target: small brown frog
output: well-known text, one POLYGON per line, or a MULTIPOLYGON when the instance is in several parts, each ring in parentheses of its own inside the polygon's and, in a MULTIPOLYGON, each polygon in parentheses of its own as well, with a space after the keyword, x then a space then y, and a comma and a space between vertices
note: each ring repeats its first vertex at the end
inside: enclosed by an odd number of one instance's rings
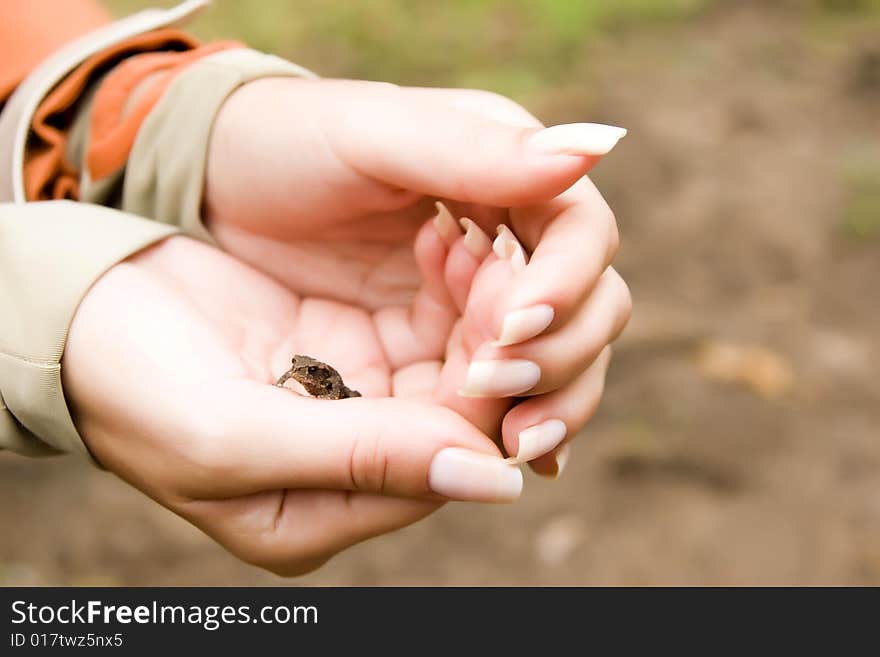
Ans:
POLYGON ((292 360, 292 367, 278 379, 275 385, 279 387, 284 387, 285 382, 291 378, 301 384, 309 394, 316 398, 335 400, 362 396, 359 392, 351 389, 345 385, 341 376, 332 366, 305 355, 295 355, 292 360))

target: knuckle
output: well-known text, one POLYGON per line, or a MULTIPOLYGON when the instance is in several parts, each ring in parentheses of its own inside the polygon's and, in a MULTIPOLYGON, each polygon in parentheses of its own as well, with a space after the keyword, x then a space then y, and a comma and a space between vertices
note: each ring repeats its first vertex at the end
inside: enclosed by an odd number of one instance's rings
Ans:
POLYGON ((617 225, 617 221, 616 216, 614 212, 606 202, 603 208, 603 218, 608 224, 616 229, 617 225))
POLYGON ((608 227, 608 256, 607 258, 609 262, 613 261, 619 251, 620 245, 620 234, 616 218, 611 209, 606 206, 604 221, 608 227))
POLYGON ((596 413, 601 402, 603 391, 601 386, 591 387, 583 397, 578 405, 572 405, 570 412, 571 424, 574 431, 578 431, 588 424, 596 413))
POLYGON ((618 306, 617 320, 616 324, 622 329, 630 319, 633 307, 633 300, 631 290, 626 282, 615 269, 609 268, 610 279, 614 288, 618 306))
POLYGON ((623 310, 622 313, 624 321, 627 322, 631 317, 633 309, 633 299, 631 291, 626 282, 621 279, 621 283, 622 289, 621 293, 622 297, 622 306, 623 310))
POLYGON ((594 368, 583 374, 584 382, 579 386, 580 390, 576 396, 570 395, 561 405, 560 414, 569 427, 572 434, 587 425, 598 410, 604 391, 604 372, 597 372, 594 368))
POLYGON ((614 347, 612 344, 608 344, 604 349, 601 355, 605 362, 606 366, 609 364, 613 357, 614 353, 614 347))
POLYGON ((607 344, 605 339, 595 337, 585 342, 585 348, 582 360, 576 368, 575 366, 569 374, 572 379, 576 377, 598 360, 607 344))
POLYGON ((608 279, 613 285, 617 292, 622 298, 629 295, 629 288, 622 276, 614 267, 609 267, 606 272, 608 279))
POLYGON ((378 429, 360 431, 356 434, 352 444, 349 460, 349 477, 354 489, 375 491, 380 493, 385 491, 387 480, 388 459, 383 444, 382 435, 378 429))

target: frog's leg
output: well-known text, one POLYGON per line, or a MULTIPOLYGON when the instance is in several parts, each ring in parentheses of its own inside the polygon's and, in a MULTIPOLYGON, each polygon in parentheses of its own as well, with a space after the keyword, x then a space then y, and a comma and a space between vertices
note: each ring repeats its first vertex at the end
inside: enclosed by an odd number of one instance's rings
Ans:
POLYGON ((281 376, 275 384, 275 386, 279 387, 283 387, 287 380, 293 378, 294 374, 294 368, 291 368, 281 376))

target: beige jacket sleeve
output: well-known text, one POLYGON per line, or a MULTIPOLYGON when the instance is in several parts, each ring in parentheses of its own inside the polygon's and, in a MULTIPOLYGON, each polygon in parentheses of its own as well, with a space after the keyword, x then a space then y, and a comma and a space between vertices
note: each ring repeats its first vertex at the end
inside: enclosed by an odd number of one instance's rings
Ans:
MULTIPOLYGON (((206 57, 193 64, 177 76, 141 126, 125 167, 114 175, 96 182, 90 181, 86 167, 79 183, 81 200, 115 207, 165 223, 180 226, 187 235, 209 242, 213 241, 201 220, 201 203, 209 141, 214 121, 225 99, 240 86, 256 79, 270 77, 315 77, 314 73, 278 57, 243 48, 223 51, 206 57)), ((75 144, 75 148, 84 153, 88 144, 75 144)))
POLYGON ((67 451, 86 451, 72 421, 61 387, 61 359, 69 326, 79 303, 89 288, 100 275, 119 261, 151 244, 176 232, 175 228, 102 207, 66 201, 54 201, 26 204, 0 204, 0 447, 28 455, 41 455, 67 451))
MULTIPOLYGON (((74 451, 88 453, 68 412, 61 383, 61 361, 68 329, 77 307, 91 285, 105 270, 139 250, 178 231, 210 242, 200 216, 201 195, 211 127, 222 102, 239 86, 260 77, 313 76, 308 71, 276 57, 242 49, 225 51, 199 61, 178 76, 144 122, 125 168, 97 184, 83 178, 80 203, 66 201, 0 205, 0 447, 31 456, 74 451), (103 207, 112 204, 123 210, 103 207)), ((73 148, 80 151, 88 137, 85 130, 73 148)))

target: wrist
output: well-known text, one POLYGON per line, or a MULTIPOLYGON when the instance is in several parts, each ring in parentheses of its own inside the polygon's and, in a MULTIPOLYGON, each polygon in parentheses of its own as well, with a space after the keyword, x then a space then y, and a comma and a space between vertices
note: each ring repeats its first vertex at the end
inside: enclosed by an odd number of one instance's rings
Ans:
POLYGON ((250 81, 240 86, 226 97, 217 112, 211 132, 206 159, 203 204, 203 221, 212 233, 216 224, 251 222, 265 228, 273 207, 289 207, 294 187, 290 183, 299 177, 296 172, 299 163, 306 162, 311 169, 318 165, 313 141, 302 137, 312 131, 307 127, 316 90, 324 81, 307 78, 283 77, 266 77, 250 81))

